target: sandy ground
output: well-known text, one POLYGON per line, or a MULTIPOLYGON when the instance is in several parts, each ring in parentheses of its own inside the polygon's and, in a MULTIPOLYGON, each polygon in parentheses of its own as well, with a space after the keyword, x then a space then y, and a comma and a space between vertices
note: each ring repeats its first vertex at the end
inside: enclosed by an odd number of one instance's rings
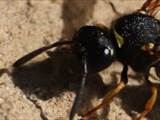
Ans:
MULTIPOLYGON (((112 21, 118 17, 109 3, 109 0, 0 0, 0 68, 9 67, 19 58, 32 51, 43 46, 50 44, 63 38, 71 38, 75 30, 84 25, 89 24, 102 23, 109 27, 112 21)), ((45 53, 40 55, 34 59, 28 64, 18 70, 13 70, 11 75, 3 74, 0 78, 0 120, 67 120, 69 115, 78 85, 79 81, 79 73, 77 69, 78 65, 74 55, 65 49, 54 49, 47 53, 45 53)), ((135 76, 130 69, 129 83, 125 89, 116 97, 113 100, 110 105, 99 110, 91 119, 100 120, 131 120, 137 116, 142 111, 147 100, 150 94, 149 89, 140 77, 135 76)), ((101 72, 93 75, 88 78, 84 96, 79 110, 79 114, 83 114, 101 102, 101 98, 119 81, 120 73, 123 66, 118 63, 113 63, 113 65, 101 72)), ((117 10, 122 14, 130 13, 139 8, 145 0, 111 0, 117 10)), ((153 110, 144 120, 160 120, 160 115, 158 112, 158 105, 160 108, 160 103, 157 102, 153 110)), ((76 116, 75 120, 77 120, 76 116)))

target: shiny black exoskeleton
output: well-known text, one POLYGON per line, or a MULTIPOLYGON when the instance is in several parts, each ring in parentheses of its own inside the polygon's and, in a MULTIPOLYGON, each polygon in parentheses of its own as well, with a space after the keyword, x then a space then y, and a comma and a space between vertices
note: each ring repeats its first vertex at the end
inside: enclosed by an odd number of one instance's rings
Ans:
POLYGON ((96 26, 85 26, 81 28, 80 28, 78 32, 74 35, 73 40, 74 42, 75 40, 75 44, 73 44, 73 46, 77 54, 78 54, 81 60, 83 56, 86 56, 88 69, 89 69, 89 72, 96 72, 105 68, 109 66, 113 61, 115 57, 115 48, 111 39, 110 41, 110 35, 108 30, 106 29, 108 28, 104 28, 96 26))
POLYGON ((118 34, 122 36, 124 40, 124 45, 132 47, 136 46, 140 46, 146 43, 151 42, 155 43, 158 37, 159 37, 160 29, 160 21, 156 19, 152 16, 150 16, 146 14, 135 12, 137 13, 134 13, 120 17, 116 22, 114 26, 114 28, 118 34))
MULTIPOLYGON (((146 72, 149 68, 152 65, 156 63, 153 63, 159 59, 159 56, 156 56, 154 51, 155 51, 159 52, 160 42, 160 21, 151 16, 145 14, 139 13, 134 13, 122 17, 117 20, 114 26, 114 31, 116 37, 117 33, 121 38, 121 44, 120 42, 118 48, 117 52, 120 60, 125 64, 127 64, 131 66, 135 71, 140 72, 146 72), (144 47, 153 47, 151 48, 146 48, 144 47)), ((114 38, 116 39, 117 43, 119 42, 118 37, 114 38)))

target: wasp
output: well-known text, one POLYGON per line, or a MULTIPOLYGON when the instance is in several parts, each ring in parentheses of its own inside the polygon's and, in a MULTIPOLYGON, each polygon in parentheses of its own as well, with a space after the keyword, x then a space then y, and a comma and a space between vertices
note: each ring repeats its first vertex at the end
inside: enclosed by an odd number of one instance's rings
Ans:
POLYGON ((83 94, 86 81, 91 72, 98 72, 108 67, 112 64, 114 60, 120 61, 123 65, 123 69, 121 73, 121 80, 117 86, 112 90, 107 93, 104 97, 102 103, 98 105, 94 108, 86 113, 87 114, 82 115, 81 119, 86 120, 90 118, 97 110, 105 105, 108 105, 111 100, 115 96, 123 89, 124 89, 128 81, 128 76, 127 74, 129 65, 135 72, 143 74, 145 79, 149 85, 151 89, 152 94, 145 106, 145 108, 137 119, 140 120, 146 116, 152 109, 157 98, 158 86, 160 82, 159 80, 152 81, 149 79, 150 73, 151 68, 155 66, 157 75, 160 76, 160 71, 159 67, 160 63, 160 21, 155 18, 156 13, 157 14, 160 4, 160 0, 147 0, 140 9, 130 14, 122 16, 116 20, 113 24, 111 30, 103 25, 98 24, 94 26, 86 26, 81 27, 78 31, 77 30, 70 41, 60 41, 44 47, 38 49, 24 56, 16 61, 13 65, 14 68, 18 68, 33 58, 51 48, 56 47, 67 45, 72 47, 71 48, 77 55, 77 56, 81 62, 82 69, 81 70, 82 75, 81 80, 79 87, 70 115, 69 119, 72 120, 79 106, 80 100, 83 94))

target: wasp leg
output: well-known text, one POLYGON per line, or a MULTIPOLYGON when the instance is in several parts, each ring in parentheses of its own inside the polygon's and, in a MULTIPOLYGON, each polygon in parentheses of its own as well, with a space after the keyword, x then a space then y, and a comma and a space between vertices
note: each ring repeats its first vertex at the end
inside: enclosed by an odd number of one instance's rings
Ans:
POLYGON ((16 61, 13 65, 13 67, 18 67, 24 64, 33 58, 47 50, 52 48, 55 47, 61 46, 64 45, 73 43, 73 41, 61 41, 63 42, 58 42, 51 44, 51 45, 40 48, 24 56, 16 61))
POLYGON ((143 5, 138 11, 137 9, 138 12, 142 11, 149 15, 154 16, 158 13, 159 10, 158 9, 160 6, 160 1, 158 0, 146 0, 146 1, 143 5))
POLYGON ((71 112, 70 113, 69 120, 73 120, 74 116, 77 111, 78 107, 79 109, 79 104, 82 96, 84 92, 84 89, 87 77, 88 73, 87 62, 86 56, 83 56, 82 58, 83 70, 82 68, 83 72, 82 74, 83 74, 81 83, 77 92, 77 95, 74 101, 71 112))
POLYGON ((152 109, 156 101, 158 89, 157 86, 152 84, 151 87, 152 95, 147 102, 145 106, 145 110, 141 113, 137 120, 140 120, 146 116, 152 109))
POLYGON ((89 118, 90 116, 94 114, 97 110, 105 105, 109 104, 109 103, 112 99, 114 96, 115 96, 124 88, 128 81, 127 70, 128 72, 128 66, 126 65, 125 64, 121 75, 121 81, 120 82, 115 89, 111 90, 104 98, 101 104, 100 104, 88 112, 84 115, 83 115, 81 119, 84 120, 90 119, 89 118))

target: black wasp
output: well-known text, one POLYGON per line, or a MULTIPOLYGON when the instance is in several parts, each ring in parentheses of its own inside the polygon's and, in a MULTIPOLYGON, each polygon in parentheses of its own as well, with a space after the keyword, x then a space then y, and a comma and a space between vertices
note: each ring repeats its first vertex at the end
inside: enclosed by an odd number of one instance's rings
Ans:
POLYGON ((152 95, 147 102, 144 111, 142 112, 137 120, 141 120, 145 115, 151 111, 155 102, 157 97, 158 85, 160 81, 156 80, 155 81, 151 81, 148 79, 150 75, 150 69, 155 66, 157 75, 160 75, 160 31, 160 21, 154 17, 158 11, 158 7, 160 6, 160 0, 147 0, 140 9, 131 14, 125 15, 117 19, 114 23, 111 30, 102 25, 90 26, 85 26, 80 28, 74 35, 71 41, 63 41, 51 44, 51 45, 38 49, 21 58, 15 62, 13 66, 16 68, 24 64, 28 61, 45 51, 51 48, 60 46, 65 45, 70 45, 71 47, 76 53, 81 61, 82 67, 82 78, 79 90, 75 99, 70 115, 70 120, 72 120, 77 110, 79 103, 79 99, 81 98, 87 77, 90 72, 89 68, 91 68, 97 72, 109 66, 115 59, 120 61, 123 65, 123 69, 121 75, 121 80, 117 87, 110 91, 104 98, 101 104, 97 106, 90 111, 83 115, 81 119, 88 119, 98 109, 103 106, 108 104, 113 97, 123 89, 126 85, 128 81, 128 74, 127 76, 128 66, 129 66, 135 71, 139 73, 143 73, 145 79, 151 87, 152 95))

